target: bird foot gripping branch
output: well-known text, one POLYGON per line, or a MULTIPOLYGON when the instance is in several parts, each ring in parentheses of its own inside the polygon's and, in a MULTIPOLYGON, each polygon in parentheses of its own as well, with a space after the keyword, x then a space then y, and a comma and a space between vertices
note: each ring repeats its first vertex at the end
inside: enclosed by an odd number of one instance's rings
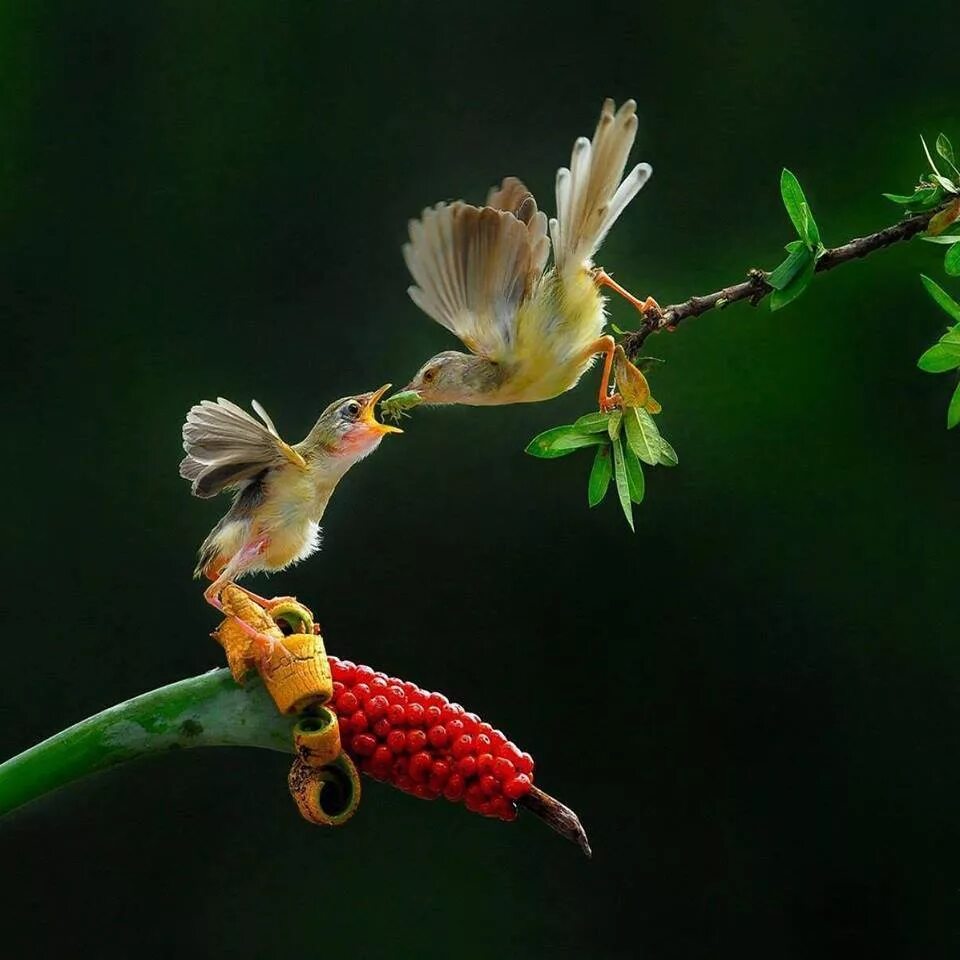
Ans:
POLYGON ((224 649, 233 678, 241 683, 256 669, 281 714, 300 716, 293 730, 296 757, 287 782, 303 818, 318 825, 340 826, 358 809, 361 789, 357 770, 421 799, 444 798, 452 802, 463 802, 468 810, 505 821, 515 820, 521 805, 590 854, 586 835, 575 813, 533 785, 534 760, 492 726, 444 696, 362 665, 328 656, 308 610, 291 599, 271 606, 269 613, 238 588, 229 584, 221 594, 227 616, 213 635, 224 649), (259 654, 256 640, 236 619, 276 642, 268 659, 259 654))

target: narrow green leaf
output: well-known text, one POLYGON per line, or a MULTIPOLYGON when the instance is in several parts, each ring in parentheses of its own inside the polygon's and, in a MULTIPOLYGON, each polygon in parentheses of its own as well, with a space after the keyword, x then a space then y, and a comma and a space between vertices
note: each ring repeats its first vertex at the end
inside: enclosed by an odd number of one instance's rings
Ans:
POLYGON ((947 274, 951 276, 960 276, 960 242, 951 247, 946 253, 944 263, 944 268, 947 274))
POLYGON ((802 239, 806 240, 807 228, 807 217, 805 212, 806 200, 802 189, 795 175, 785 167, 781 175, 780 187, 782 199, 786 210, 798 234, 802 239))
POLYGON ((896 204, 903 205, 907 205, 914 201, 920 191, 915 191, 914 194, 908 195, 901 195, 889 193, 883 193, 882 196, 896 204))
POLYGON ((812 280, 815 272, 815 261, 812 256, 804 266, 801 272, 782 290, 774 290, 770 302, 772 311, 778 310, 793 301, 803 293, 812 280))
POLYGON ((924 137, 920 137, 924 152, 934 174, 939 175, 939 171, 930 153, 924 137))
POLYGON ((797 274, 801 272, 806 265, 807 261, 812 259, 812 253, 801 241, 795 241, 797 248, 789 254, 787 258, 767 276, 767 282, 777 290, 781 290, 788 286, 797 274))
POLYGON ((933 179, 946 193, 954 194, 958 192, 958 187, 952 180, 938 173, 935 173, 931 175, 933 179))
POLYGON ((917 361, 917 366, 926 373, 940 373, 960 367, 960 343, 952 344, 941 341, 927 349, 917 361))
POLYGON ((660 439, 660 446, 658 464, 668 466, 675 466, 679 463, 677 455, 672 445, 661 436, 660 439))
POLYGON ((630 497, 633 503, 638 504, 643 501, 645 490, 645 480, 640 461, 628 444, 623 450, 630 497))
POLYGON ((535 457, 547 459, 565 456, 581 448, 591 446, 605 442, 602 438, 595 435, 586 435, 574 430, 573 425, 552 428, 538 435, 530 441, 525 452, 535 457))
POLYGON ((960 423, 960 383, 958 383, 948 407, 947 420, 948 429, 951 429, 960 423))
POLYGON ((622 419, 623 415, 621 410, 615 410, 610 413, 607 431, 611 441, 616 441, 620 434, 622 419))
POLYGON ((620 328, 617 324, 610 322, 609 326, 613 333, 619 336, 625 335, 629 332, 620 328))
POLYGON ((598 447, 588 481, 588 503, 591 508, 599 504, 605 498, 613 472, 611 449, 609 444, 604 443, 598 447))
POLYGON ((821 245, 821 238, 819 228, 812 214, 812 210, 806 202, 803 206, 805 216, 806 228, 803 236, 806 241, 809 248, 816 251, 821 245))
POLYGON ((935 244, 952 245, 960 242, 960 235, 946 235, 942 234, 937 236, 925 236, 921 235, 920 239, 926 242, 935 244))
POLYGON ((573 424, 573 428, 582 433, 597 433, 607 431, 610 417, 610 413, 600 412, 592 412, 581 417, 573 424))
POLYGON ((956 321, 960 321, 960 305, 934 281, 925 275, 921 275, 921 280, 932 298, 940 306, 956 321))
POLYGON ((660 434, 653 419, 647 411, 639 408, 628 408, 625 419, 627 440, 629 445, 638 458, 649 465, 655 465, 659 462, 660 452, 660 434))
POLYGON ((619 437, 612 445, 614 460, 614 473, 619 500, 625 517, 630 528, 634 532, 634 525, 632 511, 632 505, 623 449, 619 437))
POLYGON ((911 212, 918 212, 926 210, 936 206, 940 203, 943 198, 943 190, 936 186, 932 186, 925 189, 917 191, 912 202, 907 206, 911 212))

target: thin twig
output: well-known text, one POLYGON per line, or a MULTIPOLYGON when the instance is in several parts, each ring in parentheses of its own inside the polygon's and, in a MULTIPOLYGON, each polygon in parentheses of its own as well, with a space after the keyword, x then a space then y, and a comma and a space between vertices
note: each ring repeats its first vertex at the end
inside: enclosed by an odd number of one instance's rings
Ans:
MULTIPOLYGON (((621 343, 629 356, 636 357, 648 336, 665 328, 672 330, 684 319, 699 316, 717 307, 724 307, 733 302, 747 300, 756 305, 774 290, 767 281, 768 272, 752 268, 744 281, 703 296, 695 296, 681 303, 673 304, 661 309, 654 307, 644 312, 644 322, 638 330, 627 335, 621 343)), ((898 223, 862 238, 856 238, 840 246, 826 250, 816 262, 815 272, 823 272, 849 261, 863 257, 877 250, 914 237, 925 230, 931 218, 948 204, 946 203, 934 209, 906 217, 898 223)))

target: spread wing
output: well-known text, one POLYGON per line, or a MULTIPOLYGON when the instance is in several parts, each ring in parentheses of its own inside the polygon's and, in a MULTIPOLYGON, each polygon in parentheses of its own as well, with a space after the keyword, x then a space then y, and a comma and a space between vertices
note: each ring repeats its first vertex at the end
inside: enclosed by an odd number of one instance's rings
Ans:
POLYGON ((477 207, 459 201, 451 204, 442 203, 424 211, 421 220, 409 222, 410 241, 402 250, 415 285, 407 289, 411 298, 428 315, 456 335, 473 352, 497 361, 509 356, 515 338, 517 309, 529 296, 542 274, 549 252, 546 215, 539 211, 532 195, 518 179, 510 177, 490 192, 485 206, 477 207))
POLYGON ((255 400, 252 404, 262 423, 238 406, 222 397, 215 401, 205 400, 191 408, 182 429, 183 445, 186 455, 180 465, 180 476, 191 481, 191 493, 202 498, 209 498, 227 488, 240 486, 268 468, 290 463, 306 470, 304 459, 279 437, 270 418, 255 400))

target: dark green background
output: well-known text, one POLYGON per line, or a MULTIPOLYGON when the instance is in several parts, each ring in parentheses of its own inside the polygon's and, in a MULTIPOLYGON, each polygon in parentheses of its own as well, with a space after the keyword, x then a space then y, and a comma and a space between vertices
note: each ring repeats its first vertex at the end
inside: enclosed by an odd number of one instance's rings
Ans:
MULTIPOLYGON (((914 360, 946 322, 919 287, 921 269, 942 279, 942 250, 918 242, 824 276, 800 302, 778 314, 741 305, 648 342, 668 362, 653 381, 681 467, 652 471, 633 537, 611 501, 589 513, 584 500, 589 454, 546 463, 522 455, 528 437, 591 409, 596 378, 551 405, 426 411, 346 480, 327 513, 322 554, 258 587, 301 595, 317 612, 331 650, 442 690, 504 729, 538 759, 538 782, 580 811, 596 852, 591 863, 528 816, 510 827, 370 784, 356 819, 335 833, 301 823, 285 790, 286 758, 261 752, 195 752, 117 770, 35 803, 0 822, 4 954, 114 956, 520 958, 955 956, 960 940, 958 488, 960 437, 943 429, 950 379, 918 373, 914 360)), ((219 663, 211 615, 190 575, 196 546, 226 504, 194 501, 177 473, 180 422, 201 397, 258 398, 293 441, 332 398, 407 378, 427 355, 455 344, 409 302, 400 250, 409 217, 441 198, 477 199, 505 173, 521 174, 551 212, 553 175, 606 96, 637 97, 642 120, 634 159, 651 161, 656 175, 615 229, 601 260, 626 285, 666 303, 737 280, 750 265, 773 266, 791 233, 776 192, 780 167, 789 164, 806 187, 828 245, 882 226, 899 214, 879 193, 909 189, 922 166, 918 134, 960 133, 955 47, 960 15, 950 0, 887 10, 874 3, 623 4, 7 3, 0 9, 0 216, 4 323, 6 628, 0 757, 112 702, 219 663)), ((617 323, 634 323, 629 307, 613 304, 617 323)))

